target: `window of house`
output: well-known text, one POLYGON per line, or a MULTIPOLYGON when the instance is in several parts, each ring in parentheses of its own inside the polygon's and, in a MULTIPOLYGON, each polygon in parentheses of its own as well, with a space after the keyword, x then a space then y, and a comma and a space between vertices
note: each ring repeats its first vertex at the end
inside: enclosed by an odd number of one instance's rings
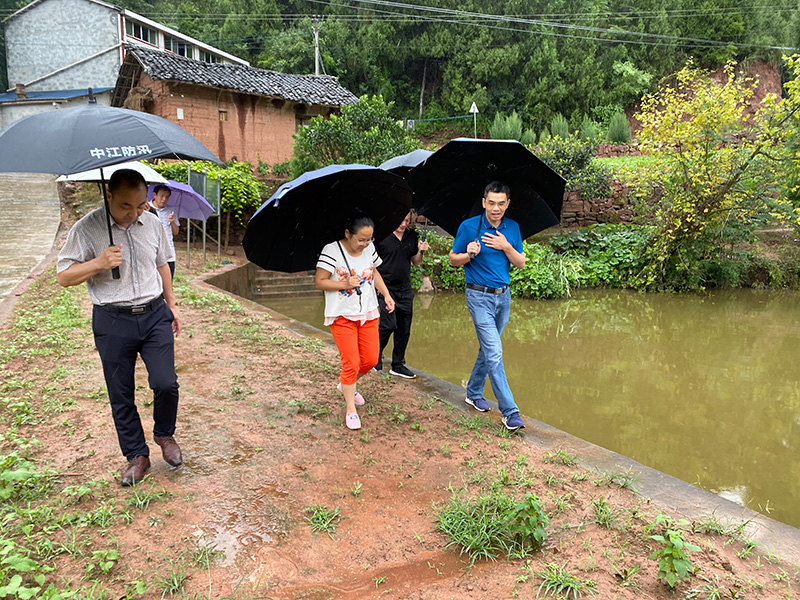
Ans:
POLYGON ((310 117, 296 116, 296 127, 294 131, 299 132, 302 128, 310 126, 310 117))
POLYGON ((166 50, 175 54, 189 58, 194 58, 192 45, 177 39, 165 35, 164 40, 164 46, 166 50))
POLYGON ((207 52, 203 50, 199 50, 199 60, 204 62, 211 63, 221 63, 221 59, 217 56, 207 52))
POLYGON ((157 35, 154 30, 129 20, 126 20, 126 33, 130 36, 153 45, 157 45, 157 35))
POLYGON ((219 120, 222 121, 227 121, 227 111, 221 110, 219 112, 219 120))

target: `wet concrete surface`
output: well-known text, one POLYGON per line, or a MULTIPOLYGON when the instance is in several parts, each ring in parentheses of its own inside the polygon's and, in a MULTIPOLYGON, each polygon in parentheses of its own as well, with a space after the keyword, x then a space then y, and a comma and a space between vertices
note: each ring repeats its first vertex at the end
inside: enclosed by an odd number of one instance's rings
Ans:
POLYGON ((16 286, 28 277, 31 273, 51 252, 60 225, 60 204, 54 175, 42 174, 0 173, 0 257, 0 302, 10 295, 16 286))
MULTIPOLYGON (((770 552, 795 565, 800 564, 800 529, 782 523, 676 478, 641 464, 629 458, 586 441, 544 423, 523 415, 527 426, 521 435, 530 443, 546 450, 561 450, 577 457, 584 468, 610 474, 624 474, 636 479, 632 487, 641 495, 650 499, 670 513, 690 520, 706 518, 713 515, 723 523, 738 524, 746 521, 745 534, 766 552, 770 552)), ((406 383, 449 403, 457 409, 466 412, 468 408, 464 401, 464 390, 460 387, 414 368, 419 377, 406 383)), ((274 323, 301 335, 320 340, 335 347, 331 334, 234 294, 230 295, 256 310, 270 313, 274 323)), ((211 284, 197 282, 211 290, 228 292, 211 284)), ((493 402, 493 414, 497 415, 497 404, 493 402)))

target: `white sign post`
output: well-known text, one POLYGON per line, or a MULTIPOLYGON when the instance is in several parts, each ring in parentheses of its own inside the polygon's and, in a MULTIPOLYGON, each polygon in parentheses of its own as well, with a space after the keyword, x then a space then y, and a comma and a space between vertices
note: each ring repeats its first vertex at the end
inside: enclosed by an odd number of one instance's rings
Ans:
POLYGON ((479 111, 477 106, 475 102, 473 102, 469 110, 469 114, 473 114, 474 130, 474 138, 477 139, 477 128, 476 121, 477 115, 479 111))

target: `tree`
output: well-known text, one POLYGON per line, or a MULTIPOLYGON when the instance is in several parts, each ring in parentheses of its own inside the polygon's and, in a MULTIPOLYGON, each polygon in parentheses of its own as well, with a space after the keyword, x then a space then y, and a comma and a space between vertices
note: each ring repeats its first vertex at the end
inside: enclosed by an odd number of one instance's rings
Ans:
POLYGON ((376 166, 394 156, 409 152, 419 147, 419 142, 389 114, 394 103, 386 103, 381 96, 362 96, 359 102, 343 106, 340 115, 331 115, 329 119, 319 116, 312 119, 309 125, 295 134, 294 153, 291 170, 292 179, 305 172, 334 163, 342 164, 357 163, 376 166))
MULTIPOLYGON (((750 104, 757 83, 738 75, 734 63, 728 63, 724 70, 726 80, 720 84, 712 80, 709 73, 690 62, 656 93, 644 99, 638 118, 642 124, 638 139, 644 150, 658 157, 663 175, 663 198, 652 210, 653 237, 645 256, 647 265, 639 276, 637 284, 650 288, 694 288, 702 286, 702 263, 746 239, 761 221, 790 213, 789 203, 776 201, 778 189, 786 163, 782 161, 790 124, 797 121, 797 112, 800 105, 800 83, 787 86, 788 97, 784 100, 768 95, 759 108, 750 104)), ((800 74, 800 65, 795 58, 789 63, 797 79, 800 74)))

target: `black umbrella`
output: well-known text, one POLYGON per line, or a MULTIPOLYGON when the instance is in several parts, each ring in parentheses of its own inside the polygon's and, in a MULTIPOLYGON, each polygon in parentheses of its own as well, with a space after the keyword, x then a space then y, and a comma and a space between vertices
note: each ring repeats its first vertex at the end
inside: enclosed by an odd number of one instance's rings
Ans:
POLYGON ((375 222, 374 239, 381 240, 395 230, 410 210, 413 192, 401 177, 374 167, 353 164, 349 165, 333 165, 309 172, 283 185, 259 209, 249 221, 242 245, 249 260, 265 269, 292 273, 315 268, 320 251, 325 244, 343 238, 345 229, 356 208, 375 222))
POLYGON ((205 160, 221 163, 219 159, 193 136, 177 125, 158 116, 142 112, 90 103, 78 107, 53 110, 29 116, 13 123, 0 132, 0 172, 40 172, 68 175, 132 160, 169 157, 192 160, 205 160))
POLYGON ((408 153, 394 157, 379 165, 379 168, 396 174, 405 177, 412 168, 420 164, 433 154, 433 152, 425 149, 418 149, 408 153))
POLYGON ((466 219, 483 211, 481 202, 485 186, 492 181, 499 180, 509 185, 511 202, 506 215, 518 222, 523 239, 559 223, 566 181, 519 142, 512 140, 486 140, 459 138, 449 142, 418 166, 411 169, 406 177, 415 193, 415 204, 421 206, 419 212, 454 236, 460 224, 466 219))
MULTIPOLYGON (((220 160, 193 136, 178 126, 160 117, 146 113, 96 104, 90 90, 90 103, 72 108, 52 110, 27 117, 13 123, 0 132, 0 172, 36 172, 66 175, 100 168, 105 210, 108 214, 103 168, 122 162, 152 158, 172 158, 213 161, 221 164, 220 160)), ((112 245, 110 220, 107 213, 109 240, 112 245)), ((119 278, 119 269, 114 269, 113 278, 119 278)))

